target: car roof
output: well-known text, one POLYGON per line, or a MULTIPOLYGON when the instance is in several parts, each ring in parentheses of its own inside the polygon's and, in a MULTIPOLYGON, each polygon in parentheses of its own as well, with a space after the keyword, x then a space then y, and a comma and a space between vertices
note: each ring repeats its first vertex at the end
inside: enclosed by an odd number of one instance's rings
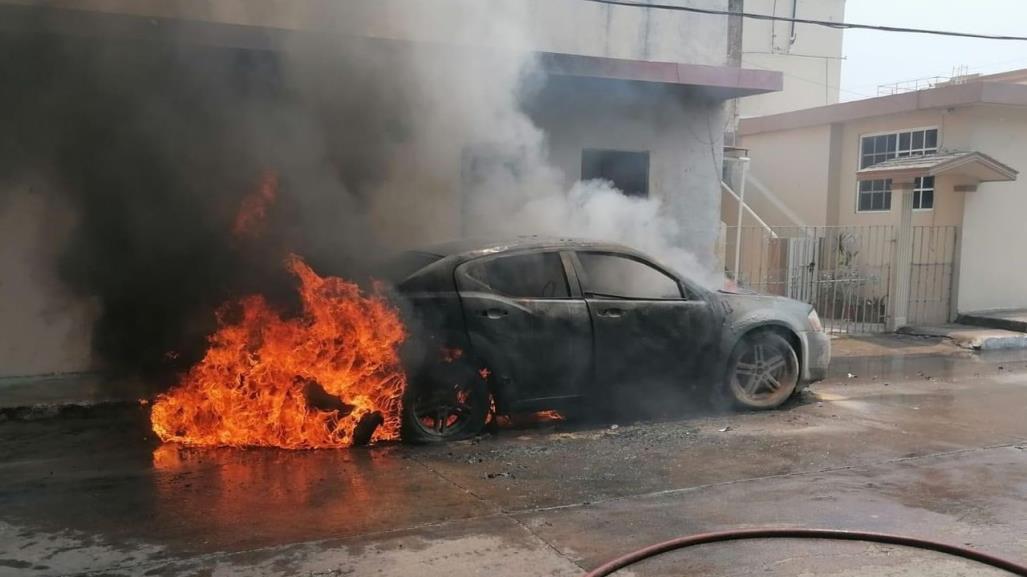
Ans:
POLYGON ((433 254, 441 257, 458 256, 472 257, 484 254, 521 250, 542 249, 548 248, 574 250, 587 249, 639 254, 638 251, 621 244, 577 238, 530 235, 507 238, 466 238, 433 245, 418 250, 418 252, 433 254))

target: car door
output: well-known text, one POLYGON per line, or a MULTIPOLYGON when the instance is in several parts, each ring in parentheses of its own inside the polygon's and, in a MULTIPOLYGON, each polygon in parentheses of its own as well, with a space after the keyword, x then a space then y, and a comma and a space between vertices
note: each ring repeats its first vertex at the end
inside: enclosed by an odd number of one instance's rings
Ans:
POLYGON ((577 396, 591 369, 591 324, 587 306, 576 289, 572 295, 567 273, 568 259, 556 251, 534 251, 484 257, 462 264, 455 271, 470 342, 475 352, 488 367, 494 388, 509 403, 547 405, 545 401, 577 396))
POLYGON ((596 385, 627 387, 628 392, 648 393, 659 388, 679 389, 700 374, 704 359, 710 354, 709 343, 715 341, 716 329, 709 304, 663 269, 637 256, 619 253, 580 251, 576 253, 575 265, 593 325, 596 385))

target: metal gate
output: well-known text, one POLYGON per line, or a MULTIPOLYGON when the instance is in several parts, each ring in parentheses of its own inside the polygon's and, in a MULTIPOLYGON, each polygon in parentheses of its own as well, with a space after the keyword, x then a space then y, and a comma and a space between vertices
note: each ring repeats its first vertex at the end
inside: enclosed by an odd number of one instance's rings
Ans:
MULTIPOLYGON (((742 227, 740 238, 738 285, 763 292, 795 298, 815 306, 827 330, 838 333, 872 333, 884 331, 888 320, 890 292, 894 274, 896 229, 890 225, 868 226, 784 227, 742 227)), ((951 288, 958 237, 958 226, 918 227, 914 229, 909 318, 910 323, 939 324, 948 321, 952 292, 951 288)), ((726 270, 733 274, 737 227, 726 227, 723 241, 726 270)))
POLYGON ((908 322, 912 324, 935 325, 950 322, 952 315, 952 289, 956 259, 957 246, 959 241, 959 230, 957 226, 913 226, 913 239, 908 316, 908 322))

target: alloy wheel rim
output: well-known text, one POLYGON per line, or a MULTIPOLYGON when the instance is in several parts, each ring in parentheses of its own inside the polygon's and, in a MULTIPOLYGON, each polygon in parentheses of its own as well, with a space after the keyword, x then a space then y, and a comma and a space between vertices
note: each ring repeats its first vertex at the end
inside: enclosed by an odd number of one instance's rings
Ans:
POLYGON ((792 368, 785 352, 774 346, 763 344, 756 344, 738 359, 735 368, 735 375, 736 385, 746 398, 755 402, 768 402, 787 390, 787 386, 794 377, 792 368))
POLYGON ((445 437, 457 434, 464 428, 472 411, 470 394, 459 386, 455 386, 452 391, 438 391, 420 396, 414 401, 413 411, 415 423, 426 433, 439 437, 445 437))

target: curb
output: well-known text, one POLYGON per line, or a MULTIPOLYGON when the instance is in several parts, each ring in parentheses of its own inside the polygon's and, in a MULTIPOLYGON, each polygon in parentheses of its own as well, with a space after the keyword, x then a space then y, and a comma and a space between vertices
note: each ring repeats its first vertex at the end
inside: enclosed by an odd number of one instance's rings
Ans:
POLYGON ((95 418, 108 415, 112 412, 121 411, 129 408, 142 406, 136 401, 132 401, 110 400, 112 401, 82 402, 73 402, 63 403, 59 402, 26 406, 16 406, 0 407, 0 424, 7 421, 26 422, 60 418, 95 418))
POLYGON ((906 335, 945 338, 964 349, 979 351, 1027 349, 1027 334, 1000 329, 990 329, 991 333, 1001 332, 1006 334, 988 334, 989 329, 979 329, 972 327, 960 328, 907 326, 899 328, 896 333, 906 335))

